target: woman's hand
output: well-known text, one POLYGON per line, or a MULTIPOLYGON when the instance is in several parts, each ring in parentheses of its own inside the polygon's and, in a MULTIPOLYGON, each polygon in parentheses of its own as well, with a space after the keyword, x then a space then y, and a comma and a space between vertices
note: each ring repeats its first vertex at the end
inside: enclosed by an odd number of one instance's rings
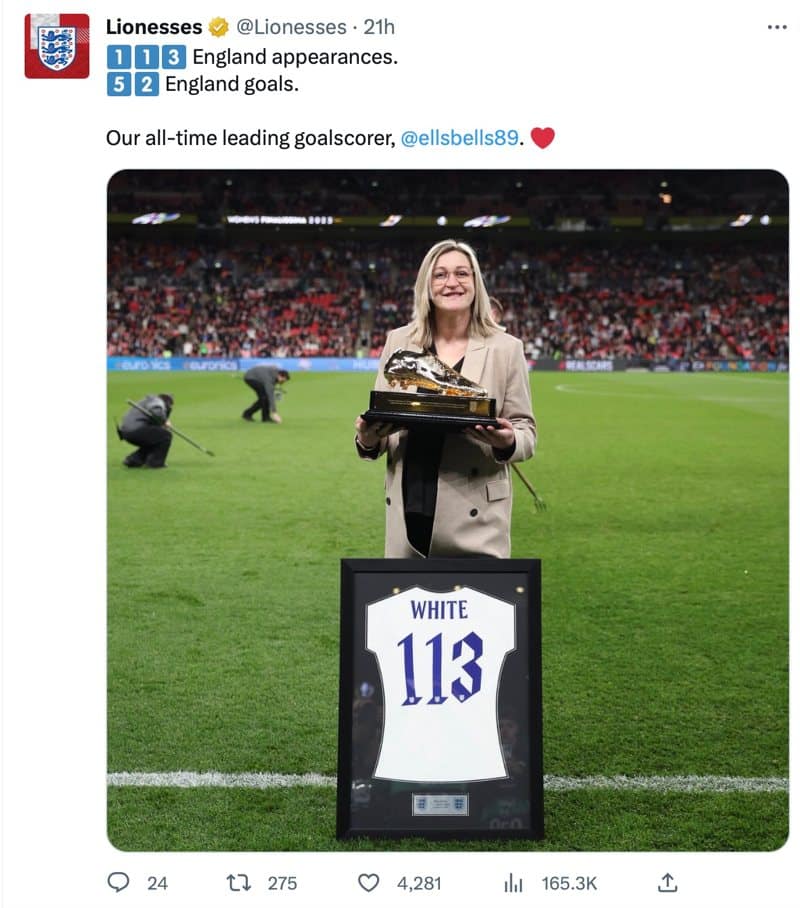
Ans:
POLYGON ((500 450, 510 449, 515 444, 515 435, 513 425, 507 418, 498 417, 496 421, 499 425, 499 428, 488 426, 478 425, 465 429, 465 433, 471 437, 489 444, 494 448, 500 450))
POLYGON ((355 426, 358 442, 361 447, 368 450, 374 449, 378 447, 382 438, 399 429, 390 423, 367 423, 360 415, 355 422, 355 426))

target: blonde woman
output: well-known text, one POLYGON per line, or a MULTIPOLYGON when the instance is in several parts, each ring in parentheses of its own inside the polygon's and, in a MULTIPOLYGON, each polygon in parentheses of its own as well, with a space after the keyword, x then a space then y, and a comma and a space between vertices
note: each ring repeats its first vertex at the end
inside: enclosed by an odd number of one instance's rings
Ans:
POLYGON ((367 424, 360 416, 356 419, 356 448, 359 456, 370 461, 386 456, 386 557, 451 557, 474 556, 509 557, 512 488, 508 464, 532 457, 536 442, 536 425, 532 410, 528 371, 521 341, 507 334, 493 319, 490 301, 474 249, 462 241, 446 240, 433 245, 422 260, 415 286, 414 317, 410 324, 389 332, 380 360, 375 390, 389 390, 382 368, 396 350, 434 353, 439 359, 485 389, 496 400, 498 428, 474 426, 452 434, 422 429, 402 429, 382 423, 367 424))

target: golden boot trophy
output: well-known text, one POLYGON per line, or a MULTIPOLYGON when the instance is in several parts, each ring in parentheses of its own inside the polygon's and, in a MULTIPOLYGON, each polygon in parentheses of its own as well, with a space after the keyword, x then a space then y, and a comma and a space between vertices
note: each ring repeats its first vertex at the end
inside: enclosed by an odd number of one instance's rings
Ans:
POLYGON ((439 430, 454 431, 475 424, 496 426, 496 403, 481 386, 462 376, 431 353, 399 350, 390 357, 384 368, 384 376, 391 386, 399 385, 402 391, 371 391, 369 410, 362 417, 368 422, 383 422, 406 427, 425 426, 439 430), (412 386, 416 389, 411 392, 405 390, 412 386))

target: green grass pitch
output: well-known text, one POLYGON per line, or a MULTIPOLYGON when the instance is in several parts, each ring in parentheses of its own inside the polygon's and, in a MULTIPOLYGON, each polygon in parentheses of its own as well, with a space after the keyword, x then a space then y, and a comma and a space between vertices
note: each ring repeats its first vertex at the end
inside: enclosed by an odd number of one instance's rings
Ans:
MULTIPOLYGON (((549 508, 538 513, 525 487, 514 477, 513 556, 543 560, 544 767, 548 777, 725 775, 749 778, 788 777, 788 376, 758 374, 531 374, 540 439, 537 456, 521 466, 549 508)), ((280 407, 283 425, 244 422, 239 414, 254 396, 238 374, 109 374, 108 391, 108 771, 335 773, 337 756, 339 559, 383 556, 383 465, 359 461, 353 450, 353 421, 368 402, 371 374, 294 374, 280 407), (161 390, 175 394, 175 426, 217 454, 212 459, 175 438, 166 471, 126 470, 120 463, 130 447, 117 440, 111 420, 126 410, 125 400, 161 390)), ((780 848, 789 832, 787 791, 694 792, 545 789, 545 841, 534 843, 424 844, 427 849, 636 850, 762 850, 780 848)), ((303 787, 274 790, 164 788, 109 788, 108 834, 120 850, 213 850, 252 851, 419 848, 423 843, 335 842, 335 788, 303 787)))

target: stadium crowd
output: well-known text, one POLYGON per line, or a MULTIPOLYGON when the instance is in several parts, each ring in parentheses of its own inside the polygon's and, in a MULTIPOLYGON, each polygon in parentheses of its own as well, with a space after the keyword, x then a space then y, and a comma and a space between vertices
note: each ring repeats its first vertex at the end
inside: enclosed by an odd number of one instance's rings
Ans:
MULTIPOLYGON (((242 243, 222 249, 144 241, 127 236, 110 241, 108 267, 108 355, 125 356, 291 357, 379 355, 387 330, 409 321, 420 242, 396 243, 318 237, 308 242, 242 243)), ((530 242, 477 243, 489 291, 503 302, 506 329, 523 340, 528 357, 601 358, 621 357, 646 361, 729 358, 788 359, 788 265, 785 251, 745 245, 664 246, 644 237, 639 243, 603 247, 553 242, 538 248, 530 242)))

